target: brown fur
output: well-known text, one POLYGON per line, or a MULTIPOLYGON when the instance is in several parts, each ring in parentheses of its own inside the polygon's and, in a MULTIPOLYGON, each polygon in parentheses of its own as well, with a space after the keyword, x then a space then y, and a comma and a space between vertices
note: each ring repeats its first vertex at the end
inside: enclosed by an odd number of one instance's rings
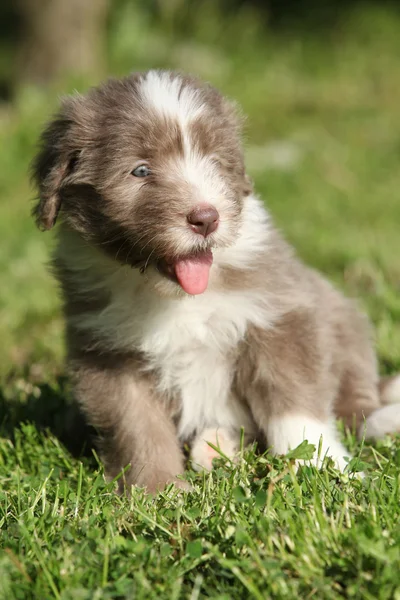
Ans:
POLYGON ((77 397, 82 403, 92 423, 102 434, 101 444, 108 478, 115 478, 123 468, 132 462, 132 467, 125 478, 119 478, 119 489, 122 491, 126 481, 145 486, 152 491, 164 486, 166 482, 173 482, 184 488, 186 482, 177 480, 176 476, 183 472, 184 466, 183 454, 176 437, 173 419, 174 410, 171 404, 167 404, 157 397, 151 378, 147 377, 140 373, 140 361, 139 357, 114 354, 110 355, 86 352, 70 358, 70 373, 77 397), (114 397, 118 402, 109 402, 114 397))
MULTIPOLYGON (((175 432, 180 413, 180 396, 162 397, 157 387, 158 373, 147 369, 147 358, 133 348, 131 352, 103 340, 95 331, 78 329, 75 318, 96 313, 109 305, 112 293, 106 283, 110 274, 106 267, 89 267, 78 276, 71 266, 71 255, 82 261, 86 252, 93 248, 109 261, 145 269, 161 260, 170 260, 183 252, 176 219, 190 210, 193 190, 182 181, 178 188, 166 165, 170 159, 183 154, 183 139, 179 123, 142 108, 137 90, 139 74, 120 80, 112 80, 83 96, 65 100, 60 113, 45 131, 33 170, 41 198, 34 211, 38 224, 46 229, 53 226, 59 212, 62 217, 61 240, 55 263, 55 273, 62 285, 68 334, 69 368, 77 397, 92 423, 102 434, 105 465, 109 477, 115 477, 129 462, 133 466, 125 475, 127 484, 143 485, 153 491, 183 472, 183 455, 175 432), (153 180, 141 182, 140 193, 132 193, 131 170, 140 158, 152 164, 153 180)), ((357 423, 379 406, 377 367, 367 323, 354 306, 317 274, 304 266, 277 232, 273 230, 266 251, 257 256, 251 270, 222 265, 212 285, 223 293, 244 289, 265 294, 277 319, 272 327, 262 328, 249 323, 245 337, 231 350, 234 373, 232 391, 251 412, 255 425, 254 437, 266 431, 269 418, 296 410, 325 422, 332 410, 348 424, 357 423)), ((208 111, 190 125, 190 137, 200 154, 213 155, 217 168, 227 187, 230 205, 229 236, 224 245, 233 244, 240 224, 244 199, 252 191, 244 167, 240 139, 240 125, 233 108, 216 90, 189 77, 183 77, 183 86, 191 86, 198 91, 208 111)), ((195 251, 204 250, 215 242, 207 240, 196 242, 195 251)))

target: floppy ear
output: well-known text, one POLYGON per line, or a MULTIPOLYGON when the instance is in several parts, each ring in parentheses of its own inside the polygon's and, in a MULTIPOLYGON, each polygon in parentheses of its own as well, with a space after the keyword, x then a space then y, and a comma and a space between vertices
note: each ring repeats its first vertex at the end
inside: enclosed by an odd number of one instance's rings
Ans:
POLYGON ((32 212, 38 227, 44 230, 51 229, 55 224, 61 205, 61 188, 66 175, 70 173, 77 158, 77 150, 71 147, 69 132, 72 124, 72 119, 62 111, 45 129, 40 139, 40 148, 32 163, 32 178, 39 190, 39 200, 32 212))

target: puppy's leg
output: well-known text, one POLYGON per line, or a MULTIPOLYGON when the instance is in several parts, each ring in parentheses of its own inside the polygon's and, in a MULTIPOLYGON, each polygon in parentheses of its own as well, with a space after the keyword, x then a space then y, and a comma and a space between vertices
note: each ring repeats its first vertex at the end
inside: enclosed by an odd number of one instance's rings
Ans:
POLYGON ((368 415, 366 414, 366 420, 359 425, 358 433, 360 438, 365 437, 367 439, 375 438, 376 439, 382 438, 386 435, 400 433, 400 375, 396 375, 391 377, 381 379, 379 383, 379 387, 381 406, 368 415))
POLYGON ((238 440, 236 441, 229 431, 223 428, 207 428, 195 437, 191 449, 191 458, 193 469, 198 471, 203 470, 211 470, 213 459, 221 457, 220 453, 209 445, 209 442, 221 450, 221 453, 230 458, 234 458, 238 450, 238 440))
POLYGON ((382 405, 400 404, 400 374, 395 375, 386 377, 382 377, 379 382, 379 390, 381 402, 382 405))
POLYGON ((174 482, 180 487, 187 487, 185 483, 175 478, 184 471, 183 455, 176 434, 175 427, 165 405, 156 397, 149 380, 135 373, 135 365, 121 360, 117 366, 111 362, 107 365, 104 357, 89 361, 73 361, 72 372, 76 395, 91 423, 102 435, 103 456, 107 478, 116 477, 123 468, 130 464, 130 468, 119 480, 119 491, 123 492, 125 486, 128 493, 132 484, 146 488, 150 492, 154 492, 170 482, 174 482))
POLYGON ((317 419, 310 415, 299 414, 295 415, 288 414, 280 417, 275 417, 271 419, 266 428, 266 434, 268 442, 275 454, 286 454, 289 450, 297 447, 302 441, 306 440, 315 446, 316 450, 311 461, 315 466, 320 466, 325 456, 330 456, 334 461, 337 467, 343 471, 348 463, 344 457, 349 455, 345 448, 338 439, 336 428, 335 418, 331 418, 324 421, 317 419))
POLYGON ((376 361, 372 351, 368 355, 364 347, 363 353, 360 349, 357 355, 358 361, 354 360, 355 351, 347 362, 348 366, 344 375, 335 409, 337 416, 344 419, 349 427, 356 426, 356 430, 360 439, 382 438, 387 434, 400 433, 400 376, 394 376, 378 380, 376 361))
MULTIPOLYGON (((396 411, 393 411, 393 407, 382 409, 380 401, 377 382, 377 375, 371 364, 371 371, 367 372, 366 370, 356 366, 347 370, 344 375, 335 408, 336 415, 343 420, 351 430, 354 426, 359 438, 383 437, 386 431, 390 431, 393 424, 393 416, 396 417, 396 411)), ((397 416, 398 426, 400 421, 400 410, 397 416)))
POLYGON ((316 447, 313 459, 314 464, 319 465, 318 450, 321 441, 321 458, 327 455, 332 457, 342 471, 347 464, 345 457, 350 454, 341 443, 337 432, 333 415, 333 404, 337 387, 337 383, 331 373, 329 363, 326 359, 325 339, 311 312, 295 312, 284 316, 277 326, 268 330, 249 328, 247 340, 243 346, 238 366, 236 383, 240 396, 246 399, 251 411, 255 422, 265 437, 267 444, 275 454, 285 454, 306 440, 316 447))
POLYGON ((387 434, 400 433, 400 376, 396 375, 379 379, 378 372, 377 358, 370 338, 369 327, 364 318, 352 306, 347 304, 344 315, 345 319, 338 328, 338 336, 342 343, 339 350, 340 360, 344 368, 341 378, 339 391, 335 404, 335 412, 338 417, 342 418, 349 427, 355 426, 360 439, 381 438, 387 434))
POLYGON ((325 456, 331 457, 342 472, 348 463, 344 458, 350 455, 338 438, 335 419, 328 415, 314 415, 311 411, 307 412, 303 410, 278 413, 271 407, 282 406, 281 398, 271 395, 268 403, 273 410, 267 410, 257 401, 250 402, 254 416, 258 421, 266 437, 267 443, 273 454, 286 454, 306 440, 315 446, 315 451, 311 462, 316 466, 320 466, 325 456))
MULTIPOLYGON (((380 407, 380 400, 378 390, 378 378, 376 361, 371 347, 362 348, 360 341, 359 348, 345 348, 346 368, 342 375, 339 389, 334 408, 336 416, 344 420, 345 424, 351 429, 355 426, 357 430, 361 427, 367 417, 380 407)), ((363 346, 367 346, 369 340, 362 340, 363 346)))
POLYGON ((268 445, 274 454, 286 454, 306 440, 315 446, 315 453, 311 462, 317 466, 320 465, 325 455, 332 457, 339 469, 343 471, 347 463, 344 457, 350 456, 348 452, 339 440, 335 419, 331 413, 329 398, 320 398, 317 386, 304 385, 299 379, 282 378, 281 387, 277 386, 278 379, 275 373, 275 385, 271 385, 266 381, 255 380, 249 388, 247 398, 254 419, 265 436, 268 445), (318 450, 321 443, 321 451, 319 456, 318 450))

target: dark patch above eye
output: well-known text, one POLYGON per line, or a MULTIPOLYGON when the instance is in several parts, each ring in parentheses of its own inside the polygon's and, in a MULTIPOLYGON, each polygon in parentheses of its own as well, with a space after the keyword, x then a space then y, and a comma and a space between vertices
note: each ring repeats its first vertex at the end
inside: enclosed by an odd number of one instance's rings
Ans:
POLYGON ((134 169, 131 173, 133 176, 137 177, 141 177, 141 178, 149 176, 151 172, 150 168, 146 165, 140 165, 134 169))

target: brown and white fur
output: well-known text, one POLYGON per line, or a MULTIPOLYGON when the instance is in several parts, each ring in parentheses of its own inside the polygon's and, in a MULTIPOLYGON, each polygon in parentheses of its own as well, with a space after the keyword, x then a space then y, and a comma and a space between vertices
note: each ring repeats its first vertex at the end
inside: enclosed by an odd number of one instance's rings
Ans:
POLYGON ((381 407, 389 400, 400 400, 400 378, 393 378, 386 386, 380 382, 368 324, 356 307, 317 273, 303 264, 276 230, 263 204, 254 194, 245 171, 240 138, 241 126, 235 107, 210 86, 188 76, 158 70, 109 81, 85 95, 66 98, 58 115, 45 130, 33 168, 40 199, 35 211, 38 224, 48 230, 61 217, 54 268, 63 292, 67 329, 68 363, 77 399, 100 434, 107 473, 112 478, 130 463, 124 482, 154 490, 177 478, 184 470, 183 443, 191 445, 193 464, 209 469, 215 454, 206 441, 219 445, 224 454, 235 456, 242 426, 247 440, 261 439, 276 453, 286 453, 306 439, 318 448, 322 435, 322 455, 330 455, 344 469, 348 453, 337 437, 335 418, 340 416, 351 426, 355 421, 361 435, 376 436, 400 430, 400 407, 381 407), (208 236, 193 227, 187 215, 211 207, 217 214, 216 228, 208 236), (178 264, 203 277, 200 289, 191 294, 190 280, 180 279, 178 264), (147 169, 145 178, 131 174, 141 165, 147 169))

